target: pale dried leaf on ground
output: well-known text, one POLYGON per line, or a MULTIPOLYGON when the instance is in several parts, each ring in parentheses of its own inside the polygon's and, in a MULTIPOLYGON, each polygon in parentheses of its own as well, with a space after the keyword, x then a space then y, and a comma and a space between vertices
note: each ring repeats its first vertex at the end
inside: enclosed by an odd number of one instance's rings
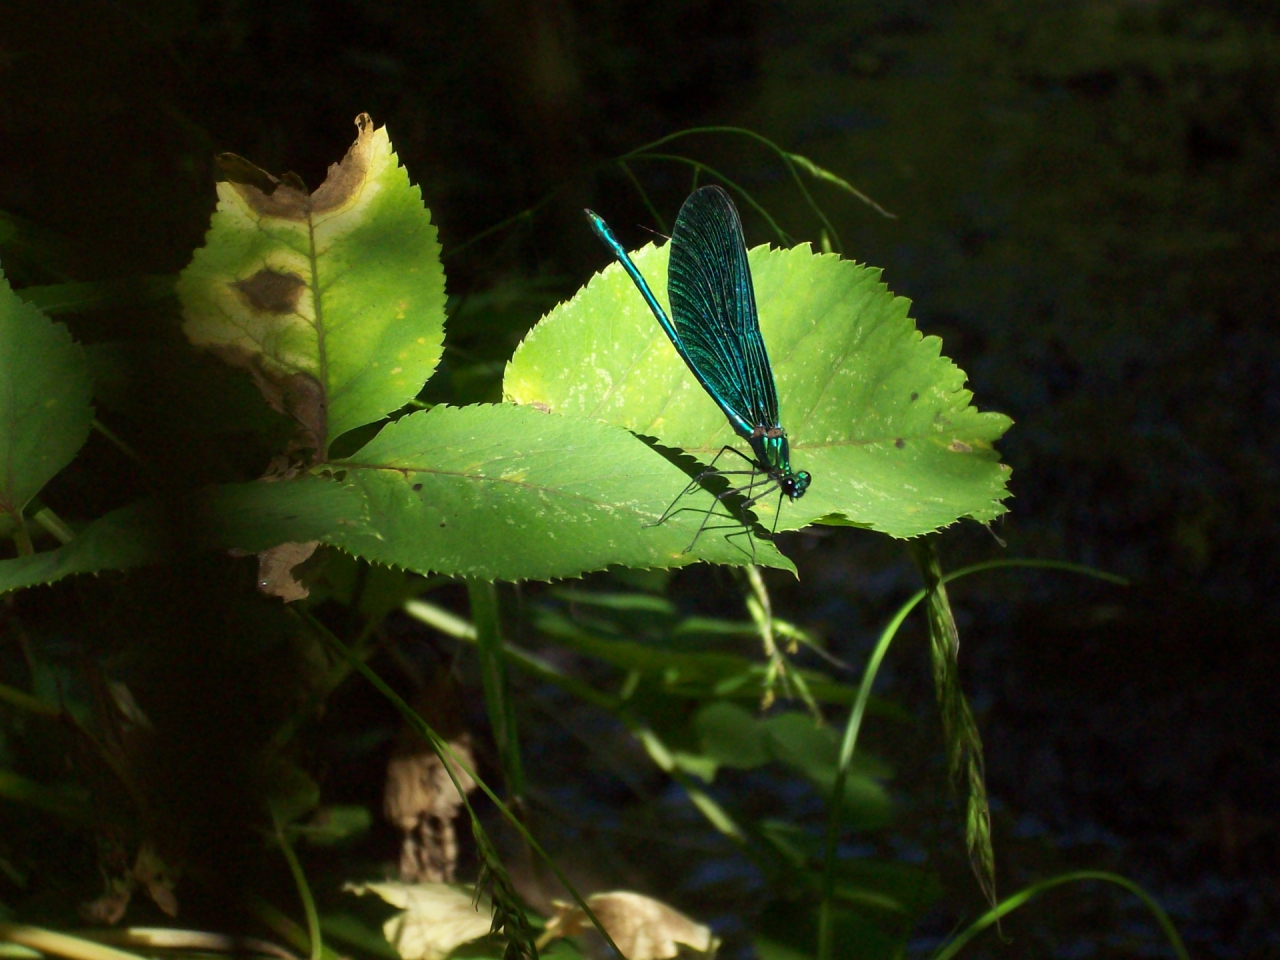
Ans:
MULTIPOLYGON (((662 901, 632 891, 612 891, 592 895, 586 899, 589 906, 627 960, 670 960, 678 955, 682 945, 697 954, 709 957, 714 955, 720 943, 708 927, 696 922, 662 901)), ((573 936, 593 929, 584 911, 575 904, 554 901, 557 912, 548 922, 541 942, 545 943, 557 937, 573 936)))
POLYGON ((402 911, 386 921, 382 929, 388 941, 403 960, 442 960, 459 946, 489 934, 492 922, 492 910, 487 898, 477 898, 472 888, 440 883, 388 883, 346 884, 343 889, 358 894, 373 893, 402 911))

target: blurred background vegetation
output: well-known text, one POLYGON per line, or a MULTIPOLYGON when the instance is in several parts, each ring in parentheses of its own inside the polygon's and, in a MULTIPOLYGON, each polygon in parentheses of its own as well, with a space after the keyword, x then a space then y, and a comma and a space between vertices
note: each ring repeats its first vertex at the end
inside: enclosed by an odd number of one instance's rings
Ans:
MULTIPOLYGON (((897 216, 889 220, 830 186, 813 187, 850 257, 884 268, 889 288, 914 300, 914 318, 968 374, 979 405, 1016 419, 1000 449, 1013 468, 1011 514, 997 529, 1011 555, 1081 561, 1133 578, 1127 591, 1043 575, 997 574, 955 588, 963 675, 985 739, 999 869, 1006 890, 1069 867, 1111 868, 1136 878, 1164 902, 1199 956, 1280 956, 1280 745, 1277 466, 1280 461, 1280 8, 1261 0, 1101 0, 1097 2, 725 0, 494 0, 468 3, 62 0, 6 4, 0 14, 0 260, 14 286, 176 274, 201 242, 214 201, 212 154, 229 149, 278 174, 293 169, 313 188, 353 139, 352 118, 367 110, 389 133, 441 231, 452 306, 445 363, 426 393, 431 400, 497 400, 503 364, 528 327, 608 260, 580 218, 586 204, 605 214, 630 246, 662 228, 615 157, 686 127, 746 126, 840 174, 897 216)), ((759 879, 655 780, 632 783, 574 738, 570 708, 530 686, 522 732, 561 825, 558 847, 583 874, 650 888, 716 925, 736 957, 759 879), (598 842, 601 822, 630 827, 642 822, 687 844, 684 854, 652 863, 646 843, 598 842)), ((272 633, 273 608, 240 606, 232 644, 219 599, 245 572, 212 563, 195 599, 134 580, 127 599, 79 581, 19 597, 25 629, 53 663, 121 654, 165 677, 217 666, 190 682, 207 696, 261 662, 253 637, 272 633)), ((936 869, 943 893, 906 940, 908 954, 920 956, 980 906, 947 790, 922 625, 889 659, 879 693, 905 708, 913 722, 869 729, 872 749, 893 765, 894 825, 867 836, 867 853, 936 869)), ((801 579, 770 579, 778 612, 825 637, 832 652, 858 668, 885 617, 918 583, 901 546, 861 531, 827 529, 783 538, 801 579)), ((1110 892, 1082 887, 1009 922, 1012 946, 986 945, 987 954, 1071 957, 1130 955, 1159 943, 1149 922, 1110 892)), ((774 155, 746 137, 706 132, 658 149, 695 158, 747 187, 795 241, 821 242, 820 228, 774 155)), ((393 715, 359 691, 312 747, 328 766, 325 791, 376 807, 393 715)), ((47 498, 94 517, 142 488, 99 436, 47 498)), ((222 786, 257 718, 224 715, 205 730, 199 782, 212 831, 236 829, 222 786)), ((93 896, 93 851, 24 817, 0 844, 7 859, 40 843, 80 869, 6 901, 93 896)), ((253 476, 256 450, 211 466, 206 450, 184 448, 155 411, 134 411, 129 442, 167 449, 170 478, 253 476)), ((63 317, 82 342, 178 338, 171 303, 63 317)), ((741 591, 728 572, 695 568, 658 583, 682 613, 741 617, 741 591)), ((629 168, 668 225, 693 180, 683 164, 643 159, 629 168)), ((757 771, 717 787, 734 800, 791 813, 814 797, 786 795, 784 781, 757 771)), ((948 568, 1000 552, 985 530, 958 527, 939 544, 948 568)), ((503 598, 519 611, 559 602, 540 584, 503 598)), ((375 831, 363 855, 394 859, 394 837, 375 831)), ((189 397, 171 400, 187 416, 225 416, 189 397)), ((778 239, 744 210, 749 245, 778 239)), ((449 587, 440 596, 465 612, 465 592, 449 587)), ((3 659, 24 657, 11 628, 3 659)))

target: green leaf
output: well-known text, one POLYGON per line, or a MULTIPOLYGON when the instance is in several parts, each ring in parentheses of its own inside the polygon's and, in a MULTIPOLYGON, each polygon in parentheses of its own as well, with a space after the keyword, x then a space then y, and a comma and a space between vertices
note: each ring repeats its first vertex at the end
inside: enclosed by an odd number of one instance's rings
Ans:
MULTIPOLYGON (((838 744, 830 727, 818 726, 807 712, 787 711, 762 719, 734 703, 710 703, 698 711, 693 722, 703 752, 720 766, 749 769, 777 760, 791 767, 829 794, 835 778, 838 744)), ((887 776, 888 769, 870 756, 860 755, 857 775, 850 779, 848 793, 851 798, 843 808, 846 819, 858 826, 870 826, 885 822, 892 811, 888 793, 872 778, 887 776)))
MULTIPOLYGON (((816 726, 809 713, 784 712, 762 720, 740 706, 722 702, 709 704, 698 711, 693 722, 703 754, 720 766, 751 770, 774 759, 784 763, 809 779, 828 795, 834 781, 838 747, 829 728, 816 726)), ((885 790, 873 777, 886 775, 887 769, 875 759, 863 757, 862 769, 847 784, 848 801, 842 808, 845 820, 856 827, 871 827, 887 822, 891 814, 891 802, 885 790)))
POLYGON ((720 765, 715 758, 701 754, 692 753, 677 750, 670 753, 675 768, 698 778, 710 784, 714 779, 717 769, 720 765))
POLYGON ((206 242, 177 281, 189 340, 250 371, 272 405, 294 416, 312 435, 323 457, 331 440, 356 427, 378 421, 414 398, 438 364, 442 352, 445 294, 438 236, 420 196, 392 150, 387 133, 364 114, 357 118, 358 138, 341 163, 331 166, 326 181, 310 195, 294 174, 278 179, 234 156, 224 155, 218 159, 226 180, 218 184, 219 203, 206 242))
MULTIPOLYGON (((438 407, 390 423, 358 453, 299 480, 221 488, 209 499, 209 537, 222 545, 257 551, 284 541, 321 540, 368 560, 417 571, 489 579, 545 579, 570 576, 616 564, 639 567, 676 567, 700 560, 742 564, 752 558, 736 524, 704 532, 691 552, 685 552, 702 517, 685 513, 653 527, 669 501, 687 485, 687 475, 628 432, 589 420, 543 414, 531 408, 508 405, 479 405, 464 408, 438 407)), ((794 569, 770 542, 756 541, 755 561, 765 565, 794 569)), ((712 496, 700 490, 690 501, 709 509, 712 496)))
MULTIPOLYGON (((795 901, 775 901, 767 906, 757 922, 754 942, 763 960, 798 960, 811 955, 817 932, 817 912, 808 898, 795 901)), ((877 924, 856 909, 838 908, 833 912, 835 932, 833 957, 842 960, 895 960, 903 955, 901 937, 889 935, 877 924)))
MULTIPOLYGON (((770 750, 776 759, 794 769, 815 784, 824 795, 831 796, 836 778, 839 746, 835 732, 829 727, 816 725, 811 715, 798 712, 783 712, 760 722, 768 736, 770 750)), ((888 822, 892 814, 892 804, 888 794, 878 778, 888 777, 889 771, 884 764, 863 752, 856 757, 845 785, 841 813, 843 820, 859 828, 875 827, 888 822)))
MULTIPOLYGON (((829 726, 816 724, 810 713, 786 710, 759 721, 768 738, 769 748, 774 758, 799 770, 827 790, 831 789, 838 760, 839 744, 836 732, 829 726)), ((892 775, 887 765, 865 752, 855 755, 850 768, 852 772, 869 778, 886 779, 892 775)))
POLYGON ((659 680, 664 693, 680 696, 686 695, 701 699, 710 695, 713 687, 740 680, 746 697, 758 700, 763 680, 764 666, 742 656, 718 652, 691 652, 666 649, 637 641, 607 638, 583 629, 567 618, 546 610, 538 612, 536 622, 539 631, 554 639, 557 644, 647 678, 659 680))
POLYGON ((91 380, 82 346, 74 342, 65 326, 51 321, 12 291, 7 280, 0 273, 0 510, 17 517, 35 493, 70 462, 87 438, 92 419, 91 380))
POLYGON ((173 296, 176 277, 169 276, 144 276, 105 281, 68 283, 25 287, 18 294, 47 314, 78 313, 99 310, 139 307, 173 296))
POLYGON ((72 574, 125 569, 156 562, 162 557, 161 514, 155 502, 143 502, 110 512, 77 532, 75 539, 59 548, 27 556, 0 561, 0 592, 52 583, 72 574))
POLYGON ((0 798, 34 807, 68 820, 74 823, 87 824, 94 821, 87 791, 69 786, 50 786, 36 782, 10 769, 0 767, 0 798))
POLYGON ((720 765, 741 769, 749 769, 765 765, 771 758, 757 718, 742 707, 727 702, 713 702, 699 710, 694 719, 694 726, 704 752, 720 765))
POLYGON ((316 846, 333 846, 368 832, 373 822, 372 814, 367 807, 360 805, 331 805, 318 808, 306 824, 293 824, 290 829, 291 833, 316 846))
POLYGON ((290 825, 318 807, 320 799, 320 787, 306 770, 290 760, 276 757, 264 764, 261 773, 266 794, 266 801, 276 822, 282 825, 290 825))
MULTIPOLYGON (((814 482, 805 498, 784 504, 777 529, 795 529, 816 521, 859 525, 902 537, 918 536, 968 516, 984 522, 1005 512, 1007 470, 991 446, 1012 422, 1007 417, 973 409, 963 372, 941 355, 938 337, 922 337, 907 314, 909 301, 893 296, 880 281, 880 271, 800 246, 786 251, 759 247, 749 253, 761 323, 778 386, 783 424, 790 438, 793 467, 811 471, 814 482)), ((561 413, 597 418, 690 452, 706 463, 736 437, 721 412, 687 369, 621 268, 613 263, 574 297, 550 312, 526 338, 507 367, 504 398, 561 413)), ((648 245, 633 258, 664 301, 668 248, 648 245)), ((777 500, 768 497, 754 507, 764 526, 772 527, 777 500)))
POLYGON ((399 955, 390 945, 381 931, 376 931, 363 919, 347 912, 335 912, 321 915, 320 927, 326 938, 340 940, 349 945, 358 948, 360 953, 384 960, 399 960, 399 955))
POLYGON ((864 859, 845 859, 836 866, 837 896, 862 906, 911 913, 919 912, 942 895, 941 882, 936 874, 921 867, 906 863, 886 862, 864 859))

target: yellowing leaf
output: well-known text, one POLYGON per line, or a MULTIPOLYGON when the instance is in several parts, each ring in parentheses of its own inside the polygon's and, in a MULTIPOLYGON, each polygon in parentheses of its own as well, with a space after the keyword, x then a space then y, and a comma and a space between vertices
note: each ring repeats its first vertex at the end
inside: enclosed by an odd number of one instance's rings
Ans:
POLYGON ((270 403, 300 422, 302 443, 325 455, 330 440, 356 427, 380 420, 412 399, 439 362, 443 343, 444 278, 435 226, 393 151, 385 128, 375 128, 367 113, 356 118, 359 136, 341 163, 332 165, 323 184, 310 195, 294 173, 277 178, 232 154, 217 158, 224 180, 218 184, 219 203, 206 242, 180 277, 177 288, 185 316, 184 330, 191 342, 250 372, 270 403))

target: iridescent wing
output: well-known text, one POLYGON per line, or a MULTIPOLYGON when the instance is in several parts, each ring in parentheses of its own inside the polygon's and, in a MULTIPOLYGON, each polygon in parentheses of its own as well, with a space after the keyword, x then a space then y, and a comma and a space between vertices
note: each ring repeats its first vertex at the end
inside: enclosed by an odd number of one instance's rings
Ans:
POLYGON ((740 217, 729 195, 718 186, 706 186, 694 192, 682 206, 674 227, 670 247, 668 294, 678 341, 677 349, 741 436, 750 437, 755 427, 779 428, 779 411, 775 383, 761 334, 740 217))

